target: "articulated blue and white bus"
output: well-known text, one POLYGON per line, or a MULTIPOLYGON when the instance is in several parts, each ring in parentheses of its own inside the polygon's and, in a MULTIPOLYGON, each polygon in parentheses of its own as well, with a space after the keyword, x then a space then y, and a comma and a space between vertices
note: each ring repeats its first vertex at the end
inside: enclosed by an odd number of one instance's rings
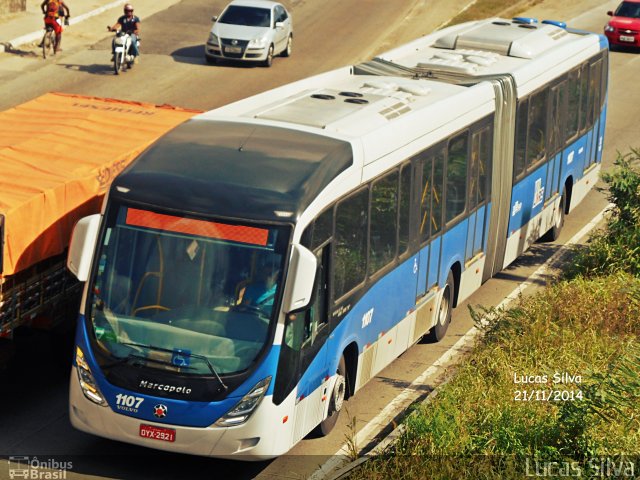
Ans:
POLYGON ((113 181, 101 214, 83 219, 74 230, 68 265, 86 286, 78 324, 76 352, 70 387, 70 416, 74 427, 97 435, 154 448, 215 457, 264 459, 283 454, 314 429, 325 435, 333 428, 344 403, 378 372, 425 335, 437 341, 445 335, 454 307, 541 237, 556 239, 568 214, 596 181, 601 159, 607 96, 607 42, 604 36, 569 29, 556 22, 494 19, 449 27, 364 63, 305 79, 197 116, 162 137, 113 181))

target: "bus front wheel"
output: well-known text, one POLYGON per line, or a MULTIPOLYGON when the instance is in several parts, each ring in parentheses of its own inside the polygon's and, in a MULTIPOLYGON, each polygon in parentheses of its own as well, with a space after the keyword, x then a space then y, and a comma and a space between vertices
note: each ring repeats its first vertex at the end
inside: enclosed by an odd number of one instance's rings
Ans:
POLYGON ((325 420, 320 423, 317 428, 317 433, 321 436, 326 436, 332 431, 336 424, 346 396, 346 390, 347 386, 346 381, 346 366, 344 356, 342 356, 338 365, 336 374, 337 376, 335 384, 331 394, 328 414, 325 420))
POLYGON ((454 279, 452 271, 449 271, 446 283, 444 287, 439 306, 438 305, 436 324, 429 332, 427 337, 430 342, 438 342, 444 338, 451 322, 454 297, 454 279))

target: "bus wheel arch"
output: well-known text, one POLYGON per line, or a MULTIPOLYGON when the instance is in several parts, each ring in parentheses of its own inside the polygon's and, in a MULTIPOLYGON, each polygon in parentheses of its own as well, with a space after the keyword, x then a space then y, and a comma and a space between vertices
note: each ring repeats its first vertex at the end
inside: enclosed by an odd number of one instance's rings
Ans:
POLYGON ((430 343, 435 343, 440 341, 444 338, 451 323, 452 317, 452 312, 457 300, 457 285, 459 285, 459 275, 457 278, 453 266, 449 271, 446 282, 443 287, 436 311, 436 323, 429 331, 426 337, 430 343))
POLYGON ((315 428, 315 433, 320 436, 326 436, 332 431, 336 424, 345 401, 347 397, 348 387, 346 365, 344 354, 341 357, 336 370, 336 379, 328 396, 329 403, 327 417, 315 428))
POLYGON ((342 357, 344 358, 346 370, 346 394, 345 399, 347 399, 354 395, 355 391, 355 381, 357 373, 358 357, 359 350, 356 343, 353 342, 347 345, 343 351, 342 357))
POLYGON ((453 300, 452 307, 457 307, 458 301, 459 292, 461 275, 462 269, 460 262, 456 262, 450 267, 450 272, 453 276, 453 300))
POLYGON ((565 214, 568 214, 570 209, 571 203, 572 192, 573 184, 573 178, 574 177, 570 176, 565 180, 564 189, 566 195, 564 208, 565 214))

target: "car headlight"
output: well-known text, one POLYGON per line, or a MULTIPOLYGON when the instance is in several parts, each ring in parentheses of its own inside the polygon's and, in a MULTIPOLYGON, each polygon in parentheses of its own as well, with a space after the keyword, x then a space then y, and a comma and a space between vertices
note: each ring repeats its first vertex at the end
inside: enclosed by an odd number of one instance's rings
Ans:
POLYGON ((220 44, 218 36, 211 32, 209 35, 209 37, 207 43, 217 46, 220 44))
POLYGON ((615 30, 615 28, 610 25, 606 25, 604 29, 605 32, 614 32, 615 30))
POLYGON ((268 38, 266 37, 259 37, 251 40, 248 44, 248 48, 265 48, 268 42, 268 38))
POLYGON ((77 372, 80 385, 85 397, 97 404, 103 406, 107 406, 107 403, 99 389, 87 362, 86 362, 83 351, 78 347, 76 347, 76 358, 77 372))
POLYGON ((272 377, 269 376, 256 384, 249 393, 244 396, 238 403, 215 423, 216 426, 227 427, 239 425, 246 422, 260 403, 268 389, 272 377))

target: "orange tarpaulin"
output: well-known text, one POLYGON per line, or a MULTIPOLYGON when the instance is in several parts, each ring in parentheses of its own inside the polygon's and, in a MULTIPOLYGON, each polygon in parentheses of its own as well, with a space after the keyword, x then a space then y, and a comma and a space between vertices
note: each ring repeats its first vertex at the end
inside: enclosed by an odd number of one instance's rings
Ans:
POLYGON ((110 182, 132 160, 162 134, 200 112, 172 107, 55 93, 50 93, 0 113, 0 215, 4 217, 1 276, 12 275, 44 259, 62 253, 68 245, 72 229, 76 221, 83 216, 98 212, 102 198, 110 182))

